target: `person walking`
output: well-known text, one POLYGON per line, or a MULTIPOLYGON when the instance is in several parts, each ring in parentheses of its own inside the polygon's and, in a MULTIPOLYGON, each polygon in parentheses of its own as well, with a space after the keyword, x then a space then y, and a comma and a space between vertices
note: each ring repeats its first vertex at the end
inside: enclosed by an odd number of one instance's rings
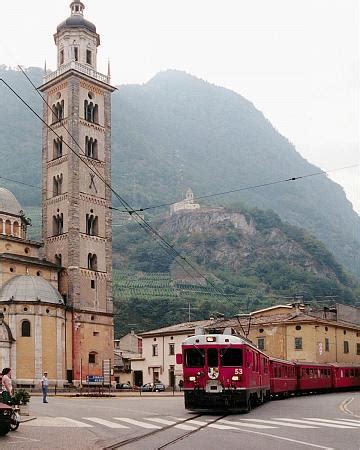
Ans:
POLYGON ((13 390, 11 376, 11 368, 4 368, 2 371, 2 381, 1 379, 2 387, 2 391, 1 398, 3 403, 9 404, 12 400, 13 390))
POLYGON ((48 386, 49 384, 47 375, 49 374, 46 372, 44 372, 41 383, 42 383, 42 389, 43 399, 43 403, 48 403, 47 399, 48 391, 48 386))

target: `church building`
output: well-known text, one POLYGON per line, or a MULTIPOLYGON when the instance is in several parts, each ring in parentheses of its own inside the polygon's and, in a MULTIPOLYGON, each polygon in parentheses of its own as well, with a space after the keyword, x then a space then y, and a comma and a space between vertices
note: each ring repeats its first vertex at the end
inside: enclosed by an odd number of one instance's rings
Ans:
POLYGON ((12 368, 12 376, 18 385, 38 385, 43 372, 47 370, 51 383, 62 386, 65 382, 79 384, 102 376, 105 383, 110 382, 113 350, 112 254, 111 175, 111 93, 116 89, 110 85, 110 74, 105 75, 97 72, 97 50, 101 41, 95 25, 84 18, 85 5, 79 0, 70 3, 71 15, 58 26, 54 38, 57 49, 57 71, 46 73, 40 90, 44 99, 42 145, 42 221, 43 243, 33 242, 27 238, 28 221, 19 203, 12 193, 5 189, 0 189, 0 366, 12 368))

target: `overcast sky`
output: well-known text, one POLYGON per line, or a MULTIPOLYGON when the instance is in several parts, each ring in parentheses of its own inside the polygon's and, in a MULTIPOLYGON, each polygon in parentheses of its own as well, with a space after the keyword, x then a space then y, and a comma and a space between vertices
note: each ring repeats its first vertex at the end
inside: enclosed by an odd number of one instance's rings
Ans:
MULTIPOLYGON (((180 69, 213 83, 236 91, 255 104, 281 133, 290 139, 304 158, 326 170, 360 163, 359 148, 359 9, 357 0, 83 0, 86 6, 85 17, 96 25, 101 38, 98 63, 98 71, 106 73, 108 57, 111 61, 112 84, 144 83, 161 70, 180 69)), ((46 58, 48 69, 55 69, 56 51, 52 37, 58 24, 70 14, 70 0, 16 0, 1 5, 0 64, 43 67, 46 58)), ((343 186, 355 209, 360 213, 360 168, 335 172, 329 176, 343 186)))

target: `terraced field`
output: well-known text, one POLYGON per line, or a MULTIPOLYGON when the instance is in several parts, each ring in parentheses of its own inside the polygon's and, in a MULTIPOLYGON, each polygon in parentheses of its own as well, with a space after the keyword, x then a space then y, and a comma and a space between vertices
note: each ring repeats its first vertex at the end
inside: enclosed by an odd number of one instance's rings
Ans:
POLYGON ((186 298, 190 297, 192 298, 206 296, 219 296, 210 287, 184 283, 177 283, 173 281, 168 273, 144 273, 129 271, 123 271, 114 269, 113 274, 113 285, 114 297, 123 299, 138 298, 154 298, 158 297, 165 298, 177 298, 182 297, 186 298))

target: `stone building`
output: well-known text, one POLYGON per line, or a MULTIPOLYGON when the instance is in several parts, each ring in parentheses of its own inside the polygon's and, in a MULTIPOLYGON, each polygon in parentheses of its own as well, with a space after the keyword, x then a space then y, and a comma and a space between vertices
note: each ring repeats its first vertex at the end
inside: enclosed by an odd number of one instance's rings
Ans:
POLYGON ((194 202, 194 196, 193 191, 189 188, 186 193, 185 199, 170 206, 170 215, 176 214, 177 212, 192 211, 201 208, 199 204, 194 202))
POLYGON ((71 15, 58 26, 54 38, 57 49, 57 71, 45 74, 43 85, 39 88, 44 98, 42 152, 42 215, 43 243, 30 242, 26 237, 27 221, 15 197, 8 191, 0 189, 0 311, 3 315, 0 336, 5 336, 5 343, 0 342, 0 363, 13 367, 13 377, 25 384, 35 384, 44 369, 48 370, 50 380, 60 385, 66 382, 82 383, 90 376, 103 376, 109 380, 113 355, 112 259, 111 172, 111 94, 115 89, 110 84, 110 76, 97 72, 97 51, 100 41, 95 25, 84 18, 85 5, 79 0, 70 3, 71 15))

